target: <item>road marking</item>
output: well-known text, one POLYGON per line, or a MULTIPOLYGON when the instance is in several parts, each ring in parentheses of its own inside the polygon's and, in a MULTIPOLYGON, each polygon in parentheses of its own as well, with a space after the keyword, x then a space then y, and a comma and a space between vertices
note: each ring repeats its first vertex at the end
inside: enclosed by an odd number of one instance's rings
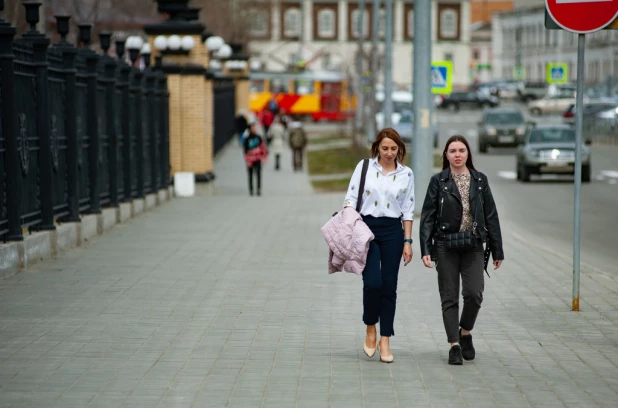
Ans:
POLYGON ((517 176, 515 171, 499 171, 498 174, 498 176, 502 178, 511 180, 515 180, 517 176))
POLYGON ((612 170, 604 170, 599 172, 599 176, 601 179, 606 178, 614 179, 618 179, 618 171, 612 170))

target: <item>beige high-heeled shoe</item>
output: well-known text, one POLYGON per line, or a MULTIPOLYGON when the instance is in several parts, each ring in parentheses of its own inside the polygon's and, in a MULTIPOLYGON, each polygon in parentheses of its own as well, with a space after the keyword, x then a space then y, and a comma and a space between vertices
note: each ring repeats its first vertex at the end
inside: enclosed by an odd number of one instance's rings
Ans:
POLYGON ((376 351, 376 348, 370 348, 366 345, 365 341, 363 345, 363 350, 367 357, 371 358, 375 355, 376 351))
POLYGON ((386 363, 392 363, 394 359, 393 355, 392 354, 389 356, 382 356, 381 352, 380 351, 379 345, 377 345, 377 349, 379 353, 380 359, 381 362, 386 363))

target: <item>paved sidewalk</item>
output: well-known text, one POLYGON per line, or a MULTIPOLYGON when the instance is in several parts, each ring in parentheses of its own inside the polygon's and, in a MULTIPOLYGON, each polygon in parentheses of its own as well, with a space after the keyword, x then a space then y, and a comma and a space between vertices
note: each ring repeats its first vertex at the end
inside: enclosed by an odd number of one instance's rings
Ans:
POLYGON ((486 281, 485 301, 474 334, 478 360, 459 367, 447 366, 447 345, 442 323, 435 271, 421 267, 417 246, 412 264, 401 269, 393 351, 396 361, 389 365, 368 358, 360 351, 365 334, 361 319, 361 281, 356 275, 326 274, 326 247, 318 229, 341 204, 342 195, 313 195, 306 173, 292 173, 290 155, 283 156, 283 171, 275 174, 271 161, 265 170, 263 197, 248 197, 245 171, 238 146, 231 145, 218 159, 215 186, 198 186, 199 197, 173 201, 117 227, 80 248, 0 282, 0 407, 405 407, 615 407, 618 400, 618 282, 588 273, 582 276, 582 313, 570 313, 570 261, 534 249, 527 241, 508 231, 509 220, 504 219, 507 262, 486 281))

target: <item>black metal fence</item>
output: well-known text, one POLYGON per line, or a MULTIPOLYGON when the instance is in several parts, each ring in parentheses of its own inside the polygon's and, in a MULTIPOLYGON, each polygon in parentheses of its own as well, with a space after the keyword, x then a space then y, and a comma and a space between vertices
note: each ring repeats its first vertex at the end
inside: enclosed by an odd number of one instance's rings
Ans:
POLYGON ((236 114, 235 109, 235 85, 233 79, 229 78, 216 78, 213 84, 214 121, 214 150, 215 154, 221 150, 234 135, 235 131, 234 124, 234 118, 236 114))
POLYGON ((34 231, 54 229, 55 221, 80 221, 80 213, 100 213, 102 206, 116 207, 123 201, 129 201, 168 186, 170 181, 167 78, 158 64, 142 71, 123 62, 124 43, 116 42, 117 59, 109 56, 110 33, 102 33, 100 39, 104 54, 100 55, 90 49, 90 25, 80 25, 80 40, 82 47, 78 49, 66 41, 69 25, 69 16, 56 16, 60 41, 50 47, 50 40, 36 30, 39 3, 25 3, 31 30, 18 39, 14 39, 15 30, 0 19, 0 240, 21 240, 24 226, 34 231))

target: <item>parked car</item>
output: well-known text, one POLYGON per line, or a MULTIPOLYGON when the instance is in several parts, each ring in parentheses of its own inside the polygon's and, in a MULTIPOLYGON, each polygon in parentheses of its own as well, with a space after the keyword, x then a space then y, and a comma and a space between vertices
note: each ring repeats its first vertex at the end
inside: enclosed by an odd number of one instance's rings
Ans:
POLYGON ((478 134, 478 144, 480 153, 486 153, 489 146, 493 147, 502 146, 500 147, 514 146, 523 143, 527 125, 524 116, 520 110, 515 108, 498 108, 484 111, 481 121, 478 124, 479 129, 478 134))
MULTIPOLYGON (((589 102, 584 104, 584 108, 583 113, 584 121, 590 117, 594 117, 599 113, 606 111, 610 111, 614 108, 618 107, 618 103, 599 101, 589 102)), ((573 103, 564 111, 563 116, 563 123, 568 124, 575 125, 575 103, 573 103)))
MULTIPOLYGON (((530 181, 530 176, 534 174, 574 174, 575 168, 575 130, 571 126, 563 124, 547 124, 529 127, 524 145, 520 146, 517 153, 517 162, 516 167, 517 179, 524 182, 530 181)), ((591 177, 591 154, 587 141, 582 151, 582 182, 589 182, 591 177)))
POLYGON ((523 82, 520 86, 517 91, 520 101, 527 103, 530 101, 540 99, 544 97, 547 93, 547 86, 545 82, 523 82))
POLYGON ((566 92, 543 97, 543 98, 529 102, 527 106, 530 113, 535 116, 539 116, 543 114, 552 113, 563 113, 570 105, 575 103, 575 94, 570 92, 566 92))
MULTIPOLYGON (((402 138, 405 143, 411 143, 413 138, 414 130, 414 116, 412 111, 402 111, 399 120, 397 124, 393 125, 393 127, 399 134, 402 138)), ((435 129, 433 136, 433 147, 436 148, 438 147, 438 133, 435 129)))
POLYGON ((463 107, 479 108, 490 107, 497 107, 500 103, 500 99, 494 96, 475 91, 456 91, 444 97, 438 107, 444 109, 450 109, 456 111, 463 107))

